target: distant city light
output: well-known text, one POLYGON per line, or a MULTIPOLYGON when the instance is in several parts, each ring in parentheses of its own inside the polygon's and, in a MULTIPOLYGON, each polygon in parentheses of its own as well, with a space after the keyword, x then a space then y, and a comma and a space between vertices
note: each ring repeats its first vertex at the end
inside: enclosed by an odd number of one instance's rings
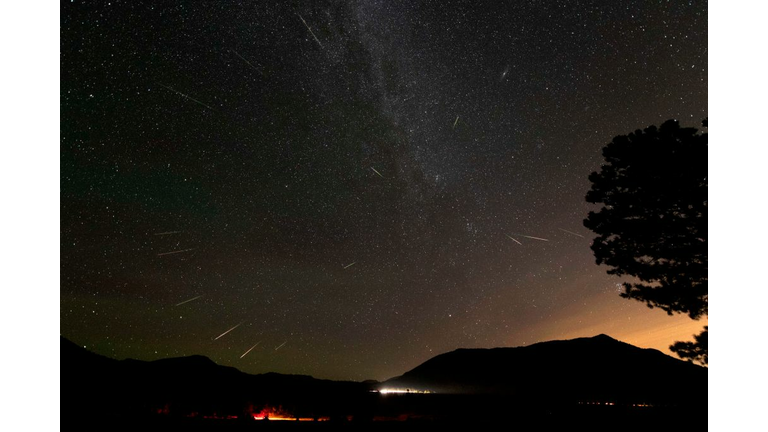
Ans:
POLYGON ((409 394, 407 393, 416 394, 426 394, 433 393, 429 390, 422 390, 408 389, 388 388, 387 388, 377 390, 381 394, 409 394))

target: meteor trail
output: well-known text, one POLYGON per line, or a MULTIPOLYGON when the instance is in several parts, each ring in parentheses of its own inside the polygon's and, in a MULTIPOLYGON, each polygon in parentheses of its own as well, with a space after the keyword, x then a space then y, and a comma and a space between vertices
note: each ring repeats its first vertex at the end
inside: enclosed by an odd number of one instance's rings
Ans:
POLYGON ((301 20, 305 26, 308 30, 319 45, 322 49, 323 47, 321 43, 309 26, 308 26, 306 22, 301 15, 297 13, 297 15, 301 20))
POLYGON ((533 239, 541 241, 548 241, 546 242, 550 241, 547 239, 536 237, 524 235, 516 233, 512 233, 512 234, 520 236, 527 238, 533 239))
POLYGON ((259 345, 261 341, 259 341, 250 348, 243 354, 240 356, 240 360, 241 359, 245 356, 257 346, 259 345))
POLYGON ((584 238, 584 236, 577 233, 573 232, 560 228, 557 228, 560 230, 565 232, 579 237, 584 238))
POLYGON ((457 116, 455 121, 453 125, 453 128, 454 130, 458 122, 459 118, 459 116, 457 116))
POLYGON ((510 236, 506 234, 505 234, 508 238, 512 240, 516 243, 520 245, 522 245, 522 243, 510 236))
POLYGON ((240 323, 226 331, 214 339, 213 339, 214 341, 217 340, 235 329, 241 325, 242 325, 242 322, 240 323))
POLYGON ((179 306, 184 304, 198 299, 204 296, 202 295, 200 295, 195 297, 181 302, 175 305, 175 306, 179 306))
POLYGON ((195 248, 189 248, 191 249, 186 249, 182 250, 167 252, 157 254, 157 256, 161 256, 174 254, 187 252, 195 250, 195 248))
POLYGON ((275 347, 275 351, 276 351, 282 347, 288 342, 286 341, 284 342, 276 348, 275 347))
POLYGON ((153 235, 160 236, 175 234, 182 233, 182 231, 168 231, 166 232, 156 233, 153 235))
POLYGON ((170 87, 160 83, 157 83, 161 86, 185 98, 205 107, 211 110, 215 110, 213 108, 196 99, 195 99, 190 96, 176 90, 170 87))
POLYGON ((343 269, 346 269, 354 265, 355 264, 357 263, 355 262, 353 262, 343 267, 343 269))
POLYGON ((507 66, 501 75, 501 76, 499 81, 503 81, 507 75, 509 71, 509 66, 507 66))
POLYGON ((374 167, 371 167, 372 170, 378 175, 382 178, 384 178, 384 176, 377 171, 374 167))
POLYGON ((264 74, 260 69, 255 66, 249 61, 233 49, 231 51, 237 56, 241 59, 253 69, 258 72, 263 76, 264 76, 264 74))

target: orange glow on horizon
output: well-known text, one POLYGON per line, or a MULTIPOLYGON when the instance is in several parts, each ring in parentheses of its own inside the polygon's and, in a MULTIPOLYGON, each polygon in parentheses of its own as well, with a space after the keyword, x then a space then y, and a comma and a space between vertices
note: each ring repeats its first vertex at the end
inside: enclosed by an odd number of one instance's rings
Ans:
POLYGON ((677 314, 671 316, 659 309, 650 309, 642 303, 620 298, 614 293, 605 293, 563 311, 562 315, 544 323, 541 327, 528 329, 535 334, 524 344, 519 343, 520 335, 508 340, 507 346, 517 346, 552 340, 564 340, 583 337, 592 337, 603 333, 618 340, 642 348, 653 348, 673 357, 678 358, 668 347, 676 341, 692 341, 695 334, 699 334, 708 323, 707 315, 699 320, 692 320, 687 315, 677 314))
POLYGON ((281 421, 326 421, 330 419, 327 417, 318 417, 317 419, 309 417, 297 417, 284 410, 280 407, 276 408, 265 406, 260 412, 251 414, 254 420, 281 421))

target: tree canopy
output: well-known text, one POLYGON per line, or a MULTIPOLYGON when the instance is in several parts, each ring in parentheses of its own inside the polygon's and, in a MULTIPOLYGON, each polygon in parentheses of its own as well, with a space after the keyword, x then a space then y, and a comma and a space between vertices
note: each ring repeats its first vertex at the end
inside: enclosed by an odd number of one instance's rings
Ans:
POLYGON ((677 342, 670 347, 671 351, 675 352, 680 357, 704 364, 708 364, 708 326, 705 326, 703 331, 699 334, 694 336, 695 342, 677 342))
POLYGON ((670 314, 683 313, 696 320, 707 314, 708 298, 707 239, 708 221, 707 217, 708 183, 707 135, 694 128, 683 128, 674 120, 668 120, 658 128, 654 126, 616 137, 602 151, 607 164, 589 176, 592 187, 585 197, 588 202, 603 205, 599 211, 589 213, 583 224, 598 235, 591 245, 597 263, 609 266, 608 274, 633 277, 633 281, 623 283, 622 297, 644 302, 650 307, 658 307, 670 314))

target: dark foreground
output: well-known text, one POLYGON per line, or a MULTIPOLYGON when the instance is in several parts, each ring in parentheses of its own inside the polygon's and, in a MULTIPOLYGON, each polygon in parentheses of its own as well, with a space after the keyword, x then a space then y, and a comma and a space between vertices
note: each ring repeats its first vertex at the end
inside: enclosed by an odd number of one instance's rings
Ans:
POLYGON ((309 376, 273 374, 250 375, 199 356, 151 361, 117 360, 99 356, 63 339, 61 347, 61 424, 66 430, 193 431, 226 431, 306 429, 331 430, 446 429, 491 430, 685 431, 707 429, 707 370, 669 357, 655 350, 643 350, 602 335, 591 338, 541 343, 527 347, 480 350, 458 350, 435 357, 403 375, 382 383, 319 380, 309 376))
POLYGON ((429 395, 405 395, 375 395, 368 399, 365 409, 352 415, 320 418, 253 420, 254 414, 246 413, 236 417, 224 418, 175 416, 171 414, 161 414, 127 417, 114 413, 75 416, 62 413, 62 426, 83 430, 180 431, 252 431, 275 430, 413 430, 421 429, 498 430, 541 430, 640 431, 707 430, 707 412, 687 407, 667 407, 629 406, 586 404, 546 407, 527 405, 491 396, 429 395))

